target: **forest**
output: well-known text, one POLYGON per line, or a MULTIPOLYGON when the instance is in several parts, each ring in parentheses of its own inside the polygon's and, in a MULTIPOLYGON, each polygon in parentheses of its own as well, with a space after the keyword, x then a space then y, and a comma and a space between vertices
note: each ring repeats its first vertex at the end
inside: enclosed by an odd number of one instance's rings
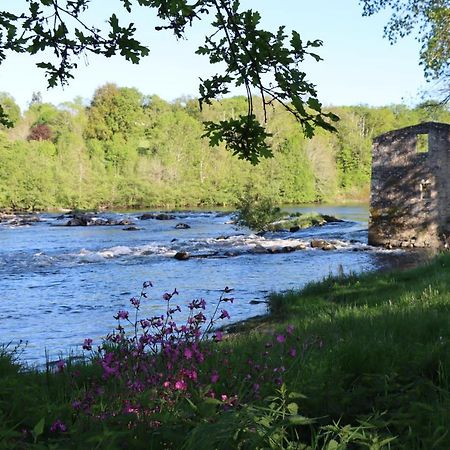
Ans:
MULTIPOLYGON (((356 106, 340 106, 324 108, 340 117, 335 134, 318 128, 313 139, 305 138, 299 125, 291 115, 280 107, 268 109, 268 127, 273 158, 264 159, 256 166, 235 157, 221 145, 212 148, 204 135, 203 122, 226 120, 246 113, 246 97, 225 98, 200 109, 195 98, 182 98, 170 103, 154 95, 145 95, 134 88, 105 84, 97 89, 90 101, 86 102, 80 98, 57 106, 44 102, 41 93, 34 93, 26 111, 21 111, 11 95, 0 93, 0 104, 7 115, 10 128, 0 125, 0 208, 4 210, 52 210, 64 208, 93 209, 132 209, 156 207, 165 208, 233 206, 237 200, 250 186, 280 204, 290 204, 368 200, 370 187, 371 145, 373 137, 390 130, 430 120, 450 122, 450 109, 437 105, 422 105, 412 108, 402 105, 391 105, 382 107, 356 106)), ((263 111, 255 111, 258 119, 263 120, 263 111)))

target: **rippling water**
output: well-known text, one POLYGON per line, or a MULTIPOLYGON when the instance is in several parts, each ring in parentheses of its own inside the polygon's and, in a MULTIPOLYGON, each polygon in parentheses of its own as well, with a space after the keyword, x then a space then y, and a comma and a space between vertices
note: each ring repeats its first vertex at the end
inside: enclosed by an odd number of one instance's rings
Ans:
POLYGON ((89 337, 99 342, 114 326, 113 315, 120 309, 128 308, 130 297, 138 294, 143 281, 151 280, 154 285, 143 308, 143 314, 150 315, 162 312, 164 307, 163 293, 176 287, 180 293, 177 302, 182 307, 194 298, 203 297, 212 306, 225 286, 234 287, 236 300, 229 310, 233 322, 267 312, 264 303, 250 304, 252 300, 263 301, 269 292, 297 288, 312 280, 320 279, 343 268, 344 272, 357 272, 378 269, 393 264, 401 252, 372 248, 367 245, 367 208, 360 206, 344 207, 292 208, 297 211, 316 211, 337 216, 345 221, 294 233, 282 232, 256 236, 248 230, 235 228, 231 222, 231 215, 212 211, 175 212, 175 220, 139 220, 139 213, 105 215, 114 218, 129 218, 139 227, 140 231, 124 231, 121 226, 64 227, 65 220, 58 219, 56 214, 41 214, 42 222, 29 226, 0 225, 0 272, 1 286, 0 315, 2 322, 0 329, 0 343, 28 341, 22 359, 37 365, 45 361, 46 351, 51 360, 72 351, 79 352, 83 339, 89 337), (310 248, 309 243, 314 237, 333 241, 338 249, 330 251, 310 248), (289 253, 262 254, 263 249, 275 249, 303 244, 308 248, 289 253), (192 256, 188 261, 178 261, 173 257, 177 251, 188 251, 192 256), (174 229, 181 222, 191 225, 189 229, 174 229))

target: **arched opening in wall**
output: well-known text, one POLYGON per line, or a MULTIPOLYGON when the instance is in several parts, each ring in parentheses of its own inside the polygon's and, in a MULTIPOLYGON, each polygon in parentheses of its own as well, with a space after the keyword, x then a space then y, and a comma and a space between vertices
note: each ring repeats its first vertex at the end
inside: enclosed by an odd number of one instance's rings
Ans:
POLYGON ((427 134, 417 134, 416 137, 416 152, 419 153, 428 153, 429 143, 429 135, 427 134))

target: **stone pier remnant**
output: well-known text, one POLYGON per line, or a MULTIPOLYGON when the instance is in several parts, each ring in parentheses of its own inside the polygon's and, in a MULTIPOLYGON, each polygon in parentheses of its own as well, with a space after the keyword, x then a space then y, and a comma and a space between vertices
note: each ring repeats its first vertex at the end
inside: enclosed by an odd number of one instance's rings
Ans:
POLYGON ((438 247, 450 245, 450 124, 432 122, 428 122, 388 132, 375 138, 373 142, 373 152, 369 230, 369 244, 390 247, 438 247))

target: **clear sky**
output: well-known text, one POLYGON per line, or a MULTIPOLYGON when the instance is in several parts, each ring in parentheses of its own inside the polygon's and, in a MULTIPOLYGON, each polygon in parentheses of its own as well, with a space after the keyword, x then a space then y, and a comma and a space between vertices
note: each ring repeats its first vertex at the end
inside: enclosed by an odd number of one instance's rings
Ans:
MULTIPOLYGON (((419 44, 411 37, 401 40, 395 45, 391 45, 383 36, 383 28, 388 18, 388 13, 369 18, 361 16, 362 8, 356 0, 241 0, 242 6, 259 10, 263 17, 263 25, 274 31, 279 24, 297 30, 304 40, 321 39, 325 45, 317 51, 324 60, 320 62, 310 61, 303 66, 308 75, 308 79, 317 85, 320 99, 325 105, 345 105, 358 104, 381 105, 396 103, 414 104, 420 101, 420 92, 425 86, 422 69, 418 64, 419 44)), ((153 12, 141 8, 129 16, 129 20, 135 23, 142 41, 149 44, 151 52, 139 65, 133 65, 118 57, 108 59, 90 55, 88 59, 78 61, 79 67, 68 87, 48 90, 43 71, 34 67, 34 63, 43 59, 11 54, 0 67, 0 91, 11 93, 23 110, 29 102, 34 91, 41 91, 44 100, 56 104, 72 100, 79 95, 88 102, 96 88, 108 82, 114 82, 120 86, 135 87, 145 94, 156 94, 169 101, 184 96, 198 96, 198 77, 204 77, 214 72, 205 57, 194 55, 195 50, 201 42, 207 24, 198 24, 188 32, 188 41, 178 41, 168 32, 154 32, 156 21, 153 12)), ((93 0, 88 21, 101 23, 113 9, 121 10, 119 0, 93 0)), ((11 0, 0 0, 0 9, 11 9, 11 0)), ((19 8, 25 0, 14 0, 14 8, 19 8)))

